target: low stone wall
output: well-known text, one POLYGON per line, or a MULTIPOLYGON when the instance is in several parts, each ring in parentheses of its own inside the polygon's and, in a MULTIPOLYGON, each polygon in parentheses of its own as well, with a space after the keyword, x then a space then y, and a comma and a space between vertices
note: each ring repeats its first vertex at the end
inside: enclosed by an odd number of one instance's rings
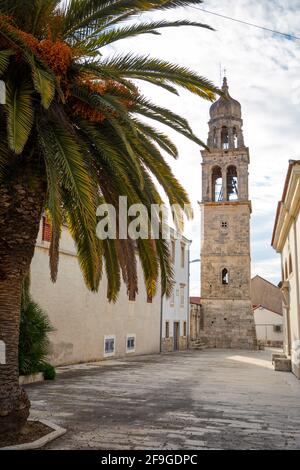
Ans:
POLYGON ((270 347, 279 348, 283 348, 283 341, 267 340, 258 340, 258 346, 261 347, 270 347))
MULTIPOLYGON (((174 350, 174 338, 172 337, 168 338, 163 338, 161 344, 161 351, 164 352, 173 352, 174 350)), ((187 348, 187 337, 185 337, 181 336, 180 338, 179 336, 179 345, 178 349, 179 351, 186 350, 187 348)))
POLYGON ((161 351, 164 352, 172 352, 174 349, 173 341, 173 337, 169 337, 171 338, 163 338, 161 344, 161 351))
POLYGON ((187 348, 187 337, 185 337, 181 336, 179 339, 179 349, 180 351, 188 349, 187 348))
POLYGON ((38 382, 40 382, 44 381, 44 377, 43 373, 36 373, 34 374, 28 375, 24 376, 24 375, 19 376, 19 384, 22 385, 26 385, 38 382))

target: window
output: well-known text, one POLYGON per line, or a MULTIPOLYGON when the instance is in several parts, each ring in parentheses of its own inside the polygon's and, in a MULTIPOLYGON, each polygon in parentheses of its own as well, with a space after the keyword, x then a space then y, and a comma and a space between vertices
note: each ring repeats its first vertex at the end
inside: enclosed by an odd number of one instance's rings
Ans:
POLYGON ((181 243, 181 267, 184 268, 185 264, 185 244, 181 243))
POLYGON ((212 197, 213 201, 217 202, 223 200, 223 191, 222 176, 222 172, 221 167, 217 166, 213 168, 212 173, 212 197))
POLYGON ((135 334, 129 334, 131 335, 127 335, 126 340, 126 351, 127 353, 131 352, 135 352, 136 336, 135 334))
POLYGON ((52 232, 51 225, 49 221, 46 216, 43 216, 42 221, 42 240, 44 241, 51 242, 51 236, 52 232))
POLYGON ((229 147, 229 139, 228 128, 225 126, 223 126, 221 132, 221 140, 222 148, 224 149, 228 149, 229 147))
POLYGON ((173 240, 171 240, 171 260, 174 265, 175 262, 175 241, 173 240))
POLYGON ((111 336, 105 336, 104 339, 104 355, 105 357, 112 356, 115 354, 115 336, 113 335, 111 336))
POLYGON ((169 325, 169 321, 166 321, 165 326, 165 338, 169 338, 170 336, 169 325))
POLYGON ((213 147, 216 148, 217 146, 217 132, 215 127, 213 130, 213 147))
POLYGON ((238 199, 238 185, 237 170, 235 166, 231 165, 227 168, 227 200, 229 201, 238 199))
POLYGON ((226 221, 222 221, 221 224, 221 228, 223 229, 227 229, 228 227, 228 223, 226 221))
POLYGON ((292 262, 292 258, 290 253, 289 256, 289 275, 291 275, 293 271, 292 262))
POLYGON ((185 320, 183 323, 183 336, 186 337, 187 335, 187 323, 185 320))
POLYGON ((285 279, 289 278, 288 277, 288 268, 287 261, 285 261, 285 279))
POLYGON ((186 286, 182 285, 180 287, 180 307, 184 307, 185 301, 184 297, 185 291, 185 287, 186 286))
POLYGON ((228 285, 229 283, 229 276, 227 268, 223 268, 222 271, 222 284, 224 285, 228 285))
POLYGON ((233 127, 233 144, 234 148, 237 148, 238 144, 237 134, 236 127, 233 127))
POLYGON ((273 325, 273 331, 277 333, 281 333, 283 329, 282 327, 283 326, 279 324, 277 325, 273 325))
POLYGON ((174 306, 175 297, 174 290, 174 288, 170 297, 170 306, 174 306))

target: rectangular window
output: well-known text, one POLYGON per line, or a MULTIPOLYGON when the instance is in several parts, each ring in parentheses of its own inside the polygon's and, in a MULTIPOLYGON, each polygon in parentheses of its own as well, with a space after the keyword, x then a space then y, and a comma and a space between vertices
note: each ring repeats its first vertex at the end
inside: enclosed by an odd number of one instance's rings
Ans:
POLYGON ((185 266, 185 244, 182 243, 181 246, 181 267, 184 268, 185 266))
POLYGON ((288 265, 286 260, 285 262, 285 280, 289 279, 288 278, 288 265))
POLYGON ((115 336, 113 335, 111 336, 105 336, 104 339, 104 356, 106 357, 113 356, 115 353, 115 336))
POLYGON ((173 290, 171 295, 170 298, 170 306, 173 307, 174 305, 175 297, 174 290, 173 290))
POLYGON ((46 216, 43 216, 42 219, 42 240, 44 241, 51 242, 51 236, 52 232, 51 225, 46 216))
POLYGON ((180 307, 184 307, 185 303, 185 288, 182 284, 180 287, 180 307))
POLYGON ((185 320, 183 323, 183 336, 186 337, 187 335, 187 323, 185 320))
POLYGON ((166 321, 165 326, 165 338, 169 338, 170 334, 169 327, 169 321, 166 321))
POLYGON ((278 324, 277 325, 273 325, 273 331, 277 333, 281 333, 283 330, 282 325, 278 324))
POLYGON ((289 254, 289 275, 291 275, 293 271, 292 260, 291 254, 289 254))
POLYGON ((175 262, 175 241, 173 240, 171 240, 171 260, 174 265, 175 262))
POLYGON ((129 296, 129 301, 135 301, 136 299, 136 293, 134 292, 129 292, 128 298, 129 296))
POLYGON ((135 352, 136 339, 136 335, 134 334, 129 334, 131 335, 127 335, 126 342, 126 351, 127 353, 131 352, 135 352))

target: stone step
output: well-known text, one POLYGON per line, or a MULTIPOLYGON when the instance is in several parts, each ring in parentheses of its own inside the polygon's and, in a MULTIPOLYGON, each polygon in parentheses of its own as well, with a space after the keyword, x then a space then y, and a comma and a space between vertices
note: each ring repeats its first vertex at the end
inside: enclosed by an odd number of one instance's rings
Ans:
POLYGON ((292 368, 291 367, 291 359, 286 358, 282 357, 275 357, 273 362, 274 366, 274 370, 276 371, 291 372, 292 368))
POLYGON ((284 353, 280 353, 276 352, 277 353, 272 353, 271 359, 273 364, 274 364, 275 359, 280 358, 286 358, 286 355, 284 353))
POLYGON ((205 343, 200 340, 196 340, 190 343, 190 349, 194 349, 201 350, 206 348, 207 347, 205 343))

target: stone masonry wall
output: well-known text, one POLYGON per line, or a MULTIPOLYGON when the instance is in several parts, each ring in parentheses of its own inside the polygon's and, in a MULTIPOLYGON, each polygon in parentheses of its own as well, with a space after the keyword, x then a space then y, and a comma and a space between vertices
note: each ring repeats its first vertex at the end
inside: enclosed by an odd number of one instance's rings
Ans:
POLYGON ((202 299, 203 324, 204 328, 200 332, 200 338, 208 347, 215 348, 255 349, 257 348, 256 334, 252 310, 250 301, 240 300, 218 300, 202 299))

